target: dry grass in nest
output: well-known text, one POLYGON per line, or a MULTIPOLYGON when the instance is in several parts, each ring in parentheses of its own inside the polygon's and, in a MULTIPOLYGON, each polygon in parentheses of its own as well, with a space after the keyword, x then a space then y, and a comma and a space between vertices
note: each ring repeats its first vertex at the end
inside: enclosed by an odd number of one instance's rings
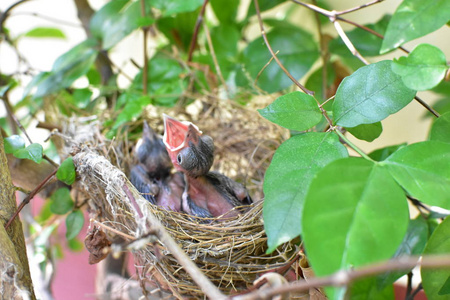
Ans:
MULTIPOLYGON (((170 114, 181 119, 189 118, 201 128, 204 133, 212 136, 216 146, 216 161, 213 168, 217 169, 246 184, 255 203, 247 208, 246 212, 225 221, 207 220, 175 212, 167 211, 151 204, 141 197, 118 167, 113 166, 110 161, 127 171, 134 157, 126 152, 131 146, 124 137, 118 137, 119 146, 113 151, 102 151, 110 154, 108 159, 85 144, 81 146, 74 158, 81 184, 90 197, 91 217, 125 236, 132 236, 131 240, 142 237, 152 231, 152 225, 147 222, 149 214, 155 216, 162 224, 173 238, 211 281, 228 295, 247 289, 258 276, 270 270, 285 266, 298 252, 297 247, 287 242, 270 255, 265 254, 267 237, 264 232, 262 217, 262 185, 264 173, 277 146, 282 141, 285 131, 259 118, 256 112, 226 102, 219 105, 204 105, 198 114, 170 114)), ((162 288, 171 291, 177 297, 203 298, 203 294, 187 272, 161 242, 145 240, 145 245, 136 248, 135 242, 132 251, 136 261, 142 265, 140 269, 148 278, 162 288)), ((161 115, 154 119, 149 119, 151 127, 161 128, 161 115)), ((92 145, 100 145, 101 141, 96 140, 92 145)))

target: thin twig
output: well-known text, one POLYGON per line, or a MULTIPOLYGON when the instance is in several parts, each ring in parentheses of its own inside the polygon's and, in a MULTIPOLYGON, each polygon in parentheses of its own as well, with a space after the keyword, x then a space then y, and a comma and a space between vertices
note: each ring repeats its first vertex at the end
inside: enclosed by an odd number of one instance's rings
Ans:
POLYGON ((203 19, 205 12, 206 6, 209 1, 210 0, 204 0, 204 2, 202 6, 198 17, 194 28, 194 32, 191 41, 189 48, 187 61, 188 63, 192 61, 193 53, 195 48, 197 44, 197 40, 200 27, 203 21, 203 19))
MULTIPOLYGON (((255 76, 254 85, 256 86, 257 83, 259 78, 267 67, 268 67, 273 60, 274 58, 274 56, 271 56, 269 60, 261 69, 258 73, 256 77, 255 76)), ((275 56, 281 51, 277 50, 277 53, 276 51, 275 56)))
POLYGON ((440 116, 440 114, 436 111, 420 98, 416 95, 414 98, 416 101, 429 111, 435 116, 439 118, 440 116))
MULTIPOLYGON (((319 17, 319 13, 315 12, 314 11, 314 16, 316 20, 316 23, 319 36, 320 53, 322 62, 322 93, 322 97, 326 98, 327 97, 326 93, 328 84, 327 76, 329 55, 328 46, 324 38, 321 22, 319 17)), ((316 0, 313 0, 313 2, 316 6, 316 0)))
POLYGON ((407 286, 405 300, 408 299, 412 291, 412 282, 413 274, 411 270, 407 275, 407 286))
POLYGON ((421 263, 418 263, 419 257, 404 257, 350 270, 345 271, 343 270, 326 277, 319 277, 308 279, 308 281, 297 281, 279 286, 273 287, 263 290, 259 290, 243 295, 235 297, 231 297, 228 299, 240 300, 272 299, 273 296, 286 294, 292 292, 300 292, 319 287, 330 286, 346 286, 356 280, 391 271, 409 270, 419 265, 423 268, 446 268, 450 267, 450 255, 435 255, 423 257, 421 263))
POLYGON ((356 151, 359 155, 367 160, 372 161, 374 160, 371 158, 354 144, 336 127, 334 127, 333 130, 349 147, 356 151))
POLYGON ((335 18, 330 18, 334 25, 336 30, 343 41, 352 54, 365 64, 368 65, 370 64, 359 52, 354 46, 339 23, 335 18))
POLYGON ((314 92, 308 89, 299 83, 284 66, 275 54, 267 38, 262 20, 262 19, 259 7, 258 0, 254 0, 255 9, 257 15, 261 33, 265 43, 269 51, 279 66, 283 71, 291 80, 294 84, 295 84, 304 92, 309 95, 314 95, 314 92))
POLYGON ((360 6, 345 10, 336 12, 336 15, 341 15, 356 11, 367 7, 384 1, 385 0, 374 0, 374 1, 361 5, 360 6))
POLYGON ((56 169, 47 177, 23 200, 19 206, 16 211, 6 224, 4 229, 8 229, 9 227, 23 208, 24 206, 30 202, 33 197, 43 189, 56 173, 58 169, 56 169))
POLYGON ((228 88, 221 71, 220 66, 217 59, 214 49, 210 34, 208 27, 206 23, 203 23, 207 41, 214 64, 217 74, 223 85, 228 95, 228 88))
POLYGON ((422 283, 419 283, 419 285, 417 287, 408 298, 405 299, 407 300, 413 300, 418 293, 423 289, 422 283))
MULTIPOLYGON (((143 47, 144 63, 142 81, 143 87, 143 91, 144 95, 148 95, 148 63, 147 42, 148 32, 148 28, 149 27, 146 26, 142 27, 143 37, 143 47)), ((140 2, 141 6, 141 13, 142 17, 145 17, 146 15, 145 0, 141 0, 140 2)))
POLYGON ((15 13, 10 15, 13 16, 21 16, 19 15, 31 16, 45 20, 51 22, 59 24, 57 25, 62 25, 76 28, 83 29, 83 26, 78 23, 69 22, 65 20, 60 19, 34 12, 13 12, 15 13))

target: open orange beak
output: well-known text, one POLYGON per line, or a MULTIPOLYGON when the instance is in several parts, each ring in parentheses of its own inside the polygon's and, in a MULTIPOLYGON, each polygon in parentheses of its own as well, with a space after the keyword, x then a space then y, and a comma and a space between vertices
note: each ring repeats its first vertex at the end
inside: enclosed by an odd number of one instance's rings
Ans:
POLYGON ((199 136, 203 134, 202 133, 197 126, 190 122, 186 121, 179 121, 165 114, 164 115, 164 132, 163 141, 174 166, 178 168, 177 157, 178 153, 183 149, 189 146, 189 141, 193 141, 197 145, 199 136))

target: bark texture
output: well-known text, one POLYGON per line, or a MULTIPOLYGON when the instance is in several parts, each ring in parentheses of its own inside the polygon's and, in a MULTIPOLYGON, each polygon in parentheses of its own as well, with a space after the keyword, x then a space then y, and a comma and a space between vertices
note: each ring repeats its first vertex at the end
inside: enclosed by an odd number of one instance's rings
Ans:
POLYGON ((15 188, 12 182, 4 149, 3 138, 0 131, 0 218, 2 222, 0 230, 0 286, 0 293, 3 299, 35 299, 34 291, 30 274, 25 242, 23 232, 22 225, 19 218, 16 218, 9 228, 5 231, 4 226, 17 209, 15 194, 15 188))

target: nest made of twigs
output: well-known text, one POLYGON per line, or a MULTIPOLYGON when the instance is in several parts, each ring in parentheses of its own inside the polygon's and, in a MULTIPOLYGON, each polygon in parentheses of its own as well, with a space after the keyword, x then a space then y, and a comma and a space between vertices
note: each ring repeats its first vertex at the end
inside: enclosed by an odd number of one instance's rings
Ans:
MULTIPOLYGON (((267 248, 262 217, 262 186, 264 173, 276 148, 286 136, 286 132, 259 117, 256 112, 227 102, 212 105, 208 103, 194 114, 180 113, 171 114, 181 119, 185 118, 195 122, 204 133, 213 137, 216 147, 214 168, 245 184, 256 203, 245 208, 245 212, 224 221, 202 219, 180 213, 165 210, 149 203, 141 197, 128 180, 125 174, 134 160, 129 150, 132 146, 124 136, 118 138, 113 152, 111 147, 104 146, 102 151, 98 151, 99 147, 105 140, 97 138, 102 134, 92 134, 93 142, 79 145, 74 160, 79 178, 83 188, 89 196, 91 216, 97 221, 127 236, 137 239, 148 234, 152 227, 147 221, 149 215, 155 216, 179 245, 213 283, 227 294, 234 293, 247 289, 259 275, 283 266, 299 253, 296 245, 287 243, 279 247, 276 252, 269 255, 265 253, 267 248)), ((177 297, 200 298, 204 295, 186 271, 162 243, 154 240, 133 251, 137 264, 141 264, 142 273, 162 289, 169 290, 177 297)), ((148 112, 150 126, 160 130, 162 125, 160 112, 148 112)), ((141 124, 127 124, 132 128, 141 124)))

